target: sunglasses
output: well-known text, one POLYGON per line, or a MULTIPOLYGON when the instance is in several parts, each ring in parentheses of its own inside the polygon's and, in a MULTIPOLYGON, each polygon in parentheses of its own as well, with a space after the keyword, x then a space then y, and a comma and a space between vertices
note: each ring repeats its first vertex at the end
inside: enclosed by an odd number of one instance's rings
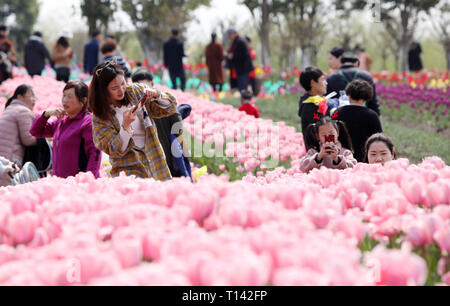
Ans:
POLYGON ((100 77, 100 76, 105 69, 111 66, 117 65, 118 64, 116 59, 115 58, 112 60, 107 62, 103 67, 96 70, 96 76, 99 77, 100 77))

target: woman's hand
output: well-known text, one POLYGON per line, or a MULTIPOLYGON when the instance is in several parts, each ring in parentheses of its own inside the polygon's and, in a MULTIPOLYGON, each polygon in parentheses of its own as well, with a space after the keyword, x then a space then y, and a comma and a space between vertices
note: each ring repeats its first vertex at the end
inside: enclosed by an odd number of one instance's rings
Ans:
POLYGON ((133 112, 133 109, 129 109, 125 111, 123 115, 123 120, 122 125, 125 130, 130 131, 131 125, 136 119, 138 111, 133 112))
POLYGON ((63 109, 59 108, 55 109, 51 109, 46 111, 45 112, 44 116, 47 118, 51 118, 53 116, 59 119, 63 117, 66 113, 63 109))
POLYGON ((153 89, 148 89, 146 92, 147 97, 150 101, 156 99, 160 98, 161 94, 161 92, 156 89, 151 88, 153 89))

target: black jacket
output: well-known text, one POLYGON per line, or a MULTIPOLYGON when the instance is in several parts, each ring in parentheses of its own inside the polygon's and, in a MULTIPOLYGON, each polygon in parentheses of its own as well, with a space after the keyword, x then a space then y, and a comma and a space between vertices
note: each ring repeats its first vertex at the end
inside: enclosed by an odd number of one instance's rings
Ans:
POLYGON ((368 108, 374 110, 380 116, 380 111, 378 99, 376 91, 376 87, 372 78, 370 74, 364 71, 360 70, 356 67, 352 65, 343 65, 339 71, 337 71, 330 75, 327 80, 328 84, 327 89, 327 95, 335 91, 338 95, 337 98, 341 97, 340 96, 340 91, 344 91, 349 83, 355 79, 361 79, 367 81, 373 88, 374 92, 374 96, 372 100, 367 103, 368 108), (340 70, 345 75, 345 78, 341 75, 340 70))
POLYGON ((39 36, 31 36, 25 47, 25 66, 29 74, 36 74, 40 75, 45 66, 45 60, 48 59, 50 64, 52 63, 49 52, 39 36))
POLYGON ((365 144, 368 138, 377 133, 381 133, 383 132, 381 123, 376 113, 372 110, 365 107, 354 105, 349 105, 338 108, 335 112, 337 119, 345 123, 351 139, 354 151, 354 157, 359 162, 363 162, 365 151, 365 144))
POLYGON ((304 104, 303 102, 309 98, 310 96, 309 94, 305 94, 305 95, 301 97, 299 104, 299 112, 298 114, 301 119, 302 131, 305 143, 306 143, 306 134, 307 128, 310 124, 318 122, 320 120, 314 119, 314 115, 318 115, 318 111, 319 107, 316 105, 312 103, 308 103, 304 104))
POLYGON ((169 71, 174 73, 179 72, 184 72, 183 63, 183 57, 186 56, 184 52, 184 46, 182 41, 175 38, 171 38, 165 43, 163 47, 164 57, 164 62, 165 66, 169 69, 169 71))
POLYGON ((245 40, 238 36, 233 42, 233 58, 231 62, 232 67, 236 68, 236 72, 237 76, 249 74, 254 68, 250 54, 248 46, 245 40))

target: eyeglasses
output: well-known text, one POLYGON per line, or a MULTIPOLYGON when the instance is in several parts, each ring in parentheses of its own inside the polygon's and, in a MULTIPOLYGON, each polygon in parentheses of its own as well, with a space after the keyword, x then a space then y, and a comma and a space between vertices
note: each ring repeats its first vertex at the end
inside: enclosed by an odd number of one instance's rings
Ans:
POLYGON ((110 66, 118 65, 117 64, 117 59, 115 58, 111 60, 106 63, 105 66, 96 70, 96 76, 99 77, 100 77, 101 74, 104 70, 105 69, 109 67, 110 66))

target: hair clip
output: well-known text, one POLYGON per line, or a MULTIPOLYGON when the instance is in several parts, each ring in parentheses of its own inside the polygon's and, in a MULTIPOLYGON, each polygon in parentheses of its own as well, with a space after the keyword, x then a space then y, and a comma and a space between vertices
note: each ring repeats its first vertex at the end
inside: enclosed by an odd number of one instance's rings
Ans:
POLYGON ((101 73, 108 67, 112 65, 117 65, 117 59, 115 58, 111 59, 113 60, 108 61, 104 67, 97 69, 96 73, 97 77, 100 77, 101 73))

